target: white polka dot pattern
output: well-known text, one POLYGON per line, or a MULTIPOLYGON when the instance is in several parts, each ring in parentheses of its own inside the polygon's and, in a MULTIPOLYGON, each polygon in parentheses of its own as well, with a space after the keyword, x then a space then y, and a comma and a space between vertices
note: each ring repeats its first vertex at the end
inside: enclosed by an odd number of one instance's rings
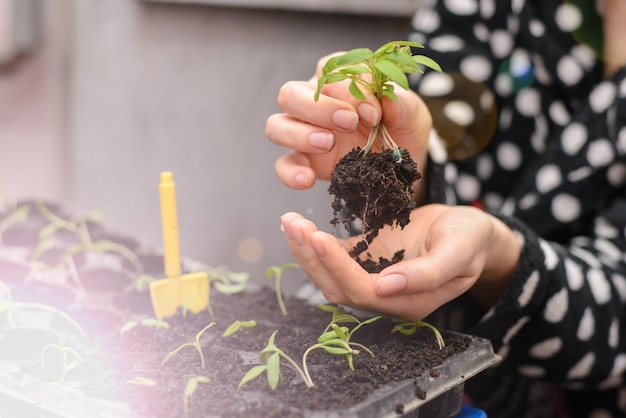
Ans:
POLYGON ((547 340, 541 342, 531 347, 529 351, 530 355, 538 359, 547 359, 552 357, 556 355, 562 348, 563 342, 559 337, 554 337, 547 340))
POLYGON ((587 353, 582 359, 571 368, 567 374, 568 379, 575 380, 583 379, 587 376, 596 360, 596 357, 594 353, 587 353))
POLYGON ((595 327, 595 323, 592 311, 588 308, 584 310, 584 314, 580 322, 577 332, 577 338, 581 341, 588 341, 593 335, 595 327))
POLYGON ((568 297, 568 293, 564 287, 562 290, 549 299, 546 305, 544 316, 545 320, 552 323, 556 323, 561 322, 567 313, 568 309, 569 302, 568 297))
POLYGON ((428 72, 420 78, 412 77, 417 89, 433 112, 433 119, 443 147, 451 145, 444 123, 452 123, 459 134, 453 139, 470 148, 490 116, 495 128, 488 141, 464 157, 432 158, 430 194, 433 201, 451 204, 479 204, 512 227, 522 247, 520 263, 503 297, 473 329, 491 340, 504 361, 503 370, 515 370, 511 376, 496 372, 509 386, 494 379, 498 391, 488 390, 495 416, 536 416, 528 406, 537 404, 541 377, 574 391, 566 400, 585 401, 586 409, 574 408, 580 417, 626 416, 626 390, 622 374, 626 372, 626 324, 622 324, 626 310, 626 68, 610 79, 604 79, 594 36, 602 35, 595 1, 578 0, 427 0, 413 21, 417 34, 411 38, 424 40, 427 50, 444 67, 444 75, 428 72), (605 407, 604 396, 576 396, 578 390, 619 388, 622 401, 605 407))

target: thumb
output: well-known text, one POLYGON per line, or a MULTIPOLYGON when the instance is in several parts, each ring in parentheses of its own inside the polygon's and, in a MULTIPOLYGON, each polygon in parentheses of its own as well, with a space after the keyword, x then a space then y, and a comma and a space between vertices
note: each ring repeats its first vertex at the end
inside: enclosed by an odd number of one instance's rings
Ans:
POLYGON ((467 256, 473 252, 464 251, 462 242, 460 245, 446 245, 440 246, 422 256, 400 262, 381 271, 375 283, 376 293, 380 296, 388 296, 404 294, 431 293, 445 293, 445 297, 455 297, 467 290, 479 275, 473 273, 473 269, 467 267, 473 263, 467 256))

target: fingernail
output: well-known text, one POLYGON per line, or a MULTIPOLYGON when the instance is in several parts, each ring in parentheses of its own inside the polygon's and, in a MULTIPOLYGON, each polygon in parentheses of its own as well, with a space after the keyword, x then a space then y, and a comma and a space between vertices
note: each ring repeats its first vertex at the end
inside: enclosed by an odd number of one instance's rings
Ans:
POLYGON ((368 103, 363 103, 358 106, 357 110, 359 115, 364 122, 371 126, 376 126, 379 122, 379 112, 375 107, 368 103))
POLYGON ((297 184, 303 187, 309 187, 308 180, 307 176, 303 173, 297 173, 294 179, 297 184))
POLYGON ((377 294, 383 296, 394 295, 402 292, 406 290, 407 286, 407 280, 405 276, 400 274, 391 274, 379 277, 376 283, 377 294))
POLYGON ((334 139, 333 135, 329 133, 319 132, 314 132, 308 137, 308 141, 310 145, 316 148, 324 150, 330 150, 333 145, 334 139))
POLYGON ((338 127, 344 130, 348 131, 352 131, 357 128, 359 118, 357 113, 345 109, 341 109, 335 111, 332 115, 332 122, 338 127))
POLYGON ((302 246, 304 243, 304 237, 300 228, 293 225, 287 222, 282 224, 282 228, 286 235, 288 239, 294 241, 298 246, 302 246))

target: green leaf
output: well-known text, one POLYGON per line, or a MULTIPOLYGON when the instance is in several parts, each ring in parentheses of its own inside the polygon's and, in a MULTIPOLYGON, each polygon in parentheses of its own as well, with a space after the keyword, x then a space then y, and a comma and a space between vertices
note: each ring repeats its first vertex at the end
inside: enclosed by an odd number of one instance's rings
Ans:
POLYGON ((364 66, 360 65, 353 65, 355 66, 350 66, 340 69, 339 72, 348 75, 354 75, 354 76, 362 74, 369 74, 370 72, 368 68, 364 66))
POLYGON ((384 90, 383 91, 383 96, 387 97, 393 101, 396 102, 398 101, 398 98, 394 91, 386 89, 384 90))
POLYGON ((230 325, 224 332, 222 335, 224 337, 230 336, 236 333, 241 327, 241 323, 238 321, 236 321, 230 325))
POLYGON ((337 338, 337 332, 336 334, 335 330, 331 330, 324 333, 318 337, 317 341, 322 344, 334 338, 337 338))
POLYGON ((345 340, 338 338, 337 338, 326 341, 322 346, 323 349, 332 354, 343 354, 341 355, 352 353, 352 350, 349 344, 345 340))
POLYGON ((432 69, 438 72, 443 72, 442 68, 440 66, 437 62, 430 58, 426 56, 422 55, 415 55, 414 57, 413 55, 413 60, 418 64, 420 64, 432 69))
POLYGON ((339 82, 345 80, 349 78, 348 74, 347 74, 340 72, 333 72, 323 77, 324 83, 325 84, 329 84, 339 82))
POLYGON ((150 378, 140 377, 134 377, 134 378, 128 381, 127 382, 127 383, 139 386, 145 386, 152 387, 157 386, 157 382, 150 378))
POLYGON ((318 84, 317 89, 314 95, 314 100, 317 102, 321 93, 322 88, 325 84, 329 84, 337 82, 342 81, 348 78, 347 74, 339 73, 330 73, 325 75, 318 80, 318 84))
POLYGON ((244 283, 248 281, 250 274, 247 272, 227 272, 227 277, 231 280, 238 283, 244 283))
POLYGON ((158 329, 169 329, 169 324, 165 321, 154 318, 147 318, 142 320, 142 325, 152 327, 158 329))
POLYGON ((339 68, 351 65, 362 63, 366 63, 369 59, 373 58, 374 54, 370 49, 366 48, 358 48, 347 52, 344 54, 333 57, 327 61, 323 69, 323 75, 331 72, 339 68))
POLYGON ((267 377, 268 383, 271 389, 275 390, 280 380, 280 358, 278 353, 274 353, 269 356, 267 363, 267 377))
POLYGON ((198 384, 198 382, 194 379, 190 378, 187 383, 184 391, 184 395, 188 397, 194 394, 197 388, 198 384))
POLYGON ((279 267, 275 266, 272 266, 266 269, 266 277, 269 278, 270 278, 280 273, 281 269, 279 267))
POLYGON ((325 312, 332 313, 333 313, 339 309, 337 306, 328 304, 321 304, 321 303, 316 306, 321 310, 325 312))
POLYGON ((219 292, 226 295, 239 293, 246 289, 246 283, 231 284, 227 284, 217 281, 213 282, 214 288, 219 292))
POLYGON ((127 322, 121 327, 120 332, 120 334, 122 334, 137 326, 138 326, 138 322, 132 320, 127 322))
POLYGON ((349 85, 349 92, 356 98, 360 100, 366 100, 365 96, 358 86, 357 82, 355 80, 351 80, 350 84, 349 85))
POLYGON ((190 347, 194 347, 194 345, 190 343, 185 343, 165 355, 162 361, 162 365, 163 365, 170 360, 184 348, 190 346, 190 347))
POLYGON ((241 321, 237 320, 227 328, 221 336, 226 337, 234 334, 240 330, 242 328, 250 328, 256 326, 256 321, 253 320, 249 321, 241 321))
POLYGON ((194 377, 190 377, 185 388, 184 394, 187 398, 188 397, 192 396, 196 391, 199 383, 210 383, 210 379, 206 376, 198 376, 194 377))
POLYGON ((386 60, 380 60, 375 63, 375 68, 382 73, 392 81, 395 82, 403 88, 408 89, 409 87, 408 80, 405 73, 394 63, 390 61, 386 60))
POLYGON ((419 71, 419 68, 410 53, 406 53, 401 51, 392 52, 385 56, 386 59, 396 64, 403 72, 408 73, 419 71))
POLYGON ((199 346, 199 341, 204 332, 210 328, 216 325, 216 323, 215 322, 211 322, 197 333, 195 337, 195 345, 198 346, 199 346))
POLYGON ((425 48, 422 44, 410 41, 392 41, 383 45, 375 51, 375 55, 380 55, 399 47, 404 47, 425 48))
POLYGON ((326 351, 331 354, 344 355, 351 354, 352 350, 344 347, 332 346, 328 346, 324 345, 322 348, 326 351))
POLYGON ((259 376, 264 372, 266 371, 267 367, 267 365, 257 365, 249 370, 243 377, 240 382, 238 386, 238 389, 240 389, 248 382, 259 376))
POLYGON ((341 314, 334 315, 332 321, 335 323, 358 323, 360 322, 357 318, 352 315, 344 313, 339 313, 341 314))
POLYGON ((339 338, 343 340, 347 340, 349 335, 349 330, 346 326, 341 327, 335 324, 332 324, 332 328, 336 333, 339 338))
POLYGON ((382 318, 381 316, 377 316, 368 319, 361 322, 359 326, 361 326, 372 323, 382 318))
POLYGON ((277 329, 276 331, 274 331, 268 340, 268 348, 271 344, 272 347, 274 345, 275 337, 278 331, 277 329))
POLYGON ((135 282, 135 289, 140 292, 143 292, 149 284, 155 280, 154 278, 149 275, 145 274, 143 274, 138 277, 135 282))

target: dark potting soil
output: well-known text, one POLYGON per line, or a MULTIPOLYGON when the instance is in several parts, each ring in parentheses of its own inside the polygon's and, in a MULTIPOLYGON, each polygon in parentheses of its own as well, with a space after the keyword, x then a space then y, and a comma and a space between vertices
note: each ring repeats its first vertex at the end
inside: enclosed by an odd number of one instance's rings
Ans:
MULTIPOLYGON (((99 252, 65 253, 75 245, 76 236, 59 231, 54 237, 59 247, 45 254, 51 267, 39 268, 29 264, 41 240, 37 232, 47 224, 33 206, 27 222, 16 223, 5 230, 0 245, 0 301, 39 303, 61 311, 42 311, 32 307, 4 310, 0 316, 0 390, 18 391, 24 397, 71 417, 176 418, 185 416, 185 390, 189 381, 199 376, 206 378, 187 399, 188 417, 301 417, 304 411, 344 410, 366 400, 376 389, 395 381, 412 381, 446 360, 463 352, 471 341, 470 337, 454 333, 444 334, 446 345, 440 350, 432 332, 424 327, 411 336, 391 332, 394 323, 386 318, 360 328, 350 339, 372 350, 373 356, 362 350, 354 358, 354 371, 349 369, 346 357, 315 349, 307 359, 314 387, 308 388, 285 360, 281 360, 282 380, 275 391, 270 390, 264 374, 238 389, 239 383, 248 370, 259 363, 259 353, 266 345, 272 332, 277 331, 275 344, 301 366, 304 350, 314 344, 331 320, 331 314, 292 296, 286 302, 289 315, 283 316, 278 306, 274 289, 265 287, 227 296, 212 290, 211 297, 212 316, 206 311, 196 314, 178 314, 166 319, 167 328, 142 324, 142 320, 153 319, 149 293, 136 287, 140 273, 128 258, 117 252, 99 252), (228 338, 221 335, 236 320, 242 321, 257 320, 257 326, 243 329, 228 338), (172 358, 164 362, 166 355, 182 345, 193 342, 198 332, 214 322, 199 338, 199 347, 206 364, 194 346, 187 344, 172 358), (68 313, 86 331, 83 337, 60 312, 68 313), (71 280, 69 266, 75 266, 79 280, 71 280), (139 324, 122 332, 131 319, 139 324), (73 263, 63 264, 69 253, 73 263)), ((108 232, 97 223, 86 223, 92 240, 109 239, 122 244, 136 254, 145 274, 162 277, 162 256, 108 232)), ((418 397, 428 396, 427 390, 415 384, 415 392, 418 397)), ((7 406, 0 397, 0 411, 4 413, 7 406)), ((69 219, 68 215, 54 208, 57 215, 69 219)), ((374 314, 364 314, 360 319, 367 319, 374 314)), ((32 416, 18 413, 12 416, 32 416)))
MULTIPOLYGON (((265 373, 237 389, 241 379, 249 369, 258 363, 259 353, 266 345, 271 334, 277 330, 275 344, 301 365, 303 352, 313 344, 331 320, 331 314, 294 297, 287 302, 288 316, 283 316, 279 311, 273 290, 265 288, 257 292, 218 297, 212 304, 215 317, 210 317, 206 312, 184 318, 179 314, 167 319, 170 329, 156 329, 144 326, 138 326, 104 343, 110 346, 107 358, 124 388, 124 398, 139 415, 149 417, 183 417, 183 393, 189 379, 196 376, 207 376, 211 382, 199 384, 196 393, 189 398, 189 416, 250 417, 300 417, 305 410, 342 410, 365 400, 376 389, 390 382, 416 378, 450 357, 464 351, 468 344, 468 338, 457 334, 446 335, 446 346, 440 350, 432 331, 422 327, 413 337, 391 332, 394 324, 386 318, 364 326, 355 333, 351 340, 363 344, 371 350, 374 357, 362 350, 354 358, 354 371, 350 369, 345 356, 329 354, 323 350, 315 350, 309 356, 307 362, 315 387, 308 388, 285 360, 281 360, 282 380, 275 391, 270 390, 265 373), (193 341, 197 332, 213 321, 216 325, 206 331, 200 339, 206 366, 202 368, 200 355, 195 348, 187 346, 162 366, 162 361, 167 353, 184 343, 193 341), (257 326, 243 329, 229 337, 221 337, 224 330, 236 320, 245 321, 257 320, 257 326), (138 378, 152 378, 157 385, 123 384, 138 378)), ((423 398, 424 394, 416 387, 416 394, 423 398)))
POLYGON ((339 224, 348 224, 355 221, 361 222, 363 229, 363 239, 358 242, 349 253, 366 270, 371 273, 378 272, 388 265, 401 260, 405 253, 401 248, 395 253, 391 260, 383 258, 376 260, 366 253, 368 246, 385 226, 404 228, 410 222, 410 212, 417 205, 413 199, 415 181, 421 178, 417 165, 407 150, 400 150, 399 156, 391 148, 378 152, 371 152, 363 156, 361 148, 355 148, 339 160, 331 176, 328 191, 334 198, 332 204, 334 216, 330 223, 335 226, 339 224), (361 257, 365 252, 366 258, 361 257))

